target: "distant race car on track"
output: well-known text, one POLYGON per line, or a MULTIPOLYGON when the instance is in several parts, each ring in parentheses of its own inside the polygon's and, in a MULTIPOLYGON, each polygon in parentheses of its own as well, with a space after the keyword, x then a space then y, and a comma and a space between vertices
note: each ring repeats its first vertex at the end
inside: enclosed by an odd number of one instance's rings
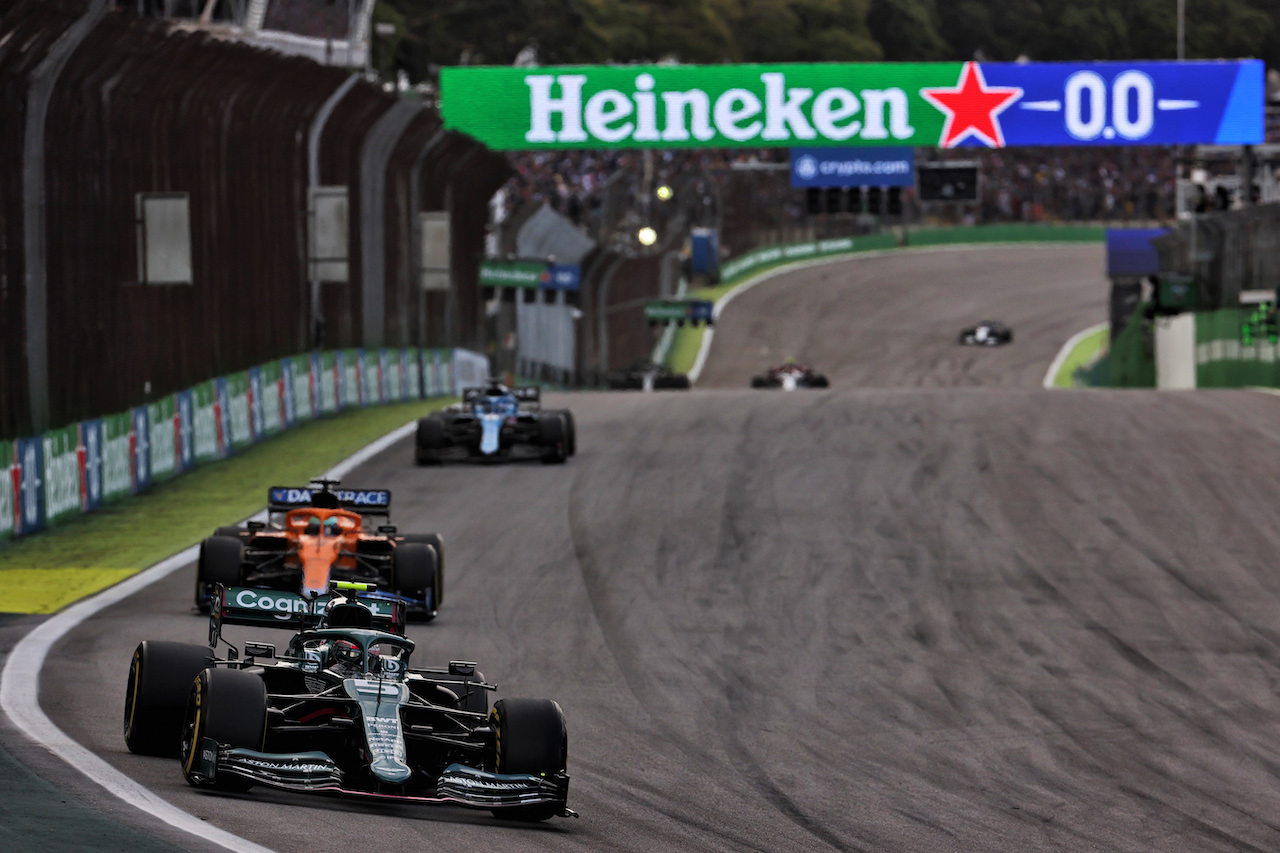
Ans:
POLYGON ((1013 342, 1013 332, 1004 324, 998 321, 986 320, 973 327, 967 328, 960 333, 959 342, 964 345, 997 346, 1013 342))
POLYGON ((611 372, 608 377, 608 388, 615 390, 690 390, 691 384, 687 375, 673 372, 670 368, 648 361, 642 361, 624 370, 611 372))
POLYGON ((829 388, 829 382, 826 376, 818 373, 808 366, 789 361, 780 365, 773 366, 763 373, 752 377, 751 388, 781 388, 785 390, 794 390, 798 388, 829 388))
POLYGON ((126 687, 123 734, 130 752, 178 759, 186 781, 193 787, 241 793, 256 785, 304 793, 326 793, 406 805, 446 804, 486 810, 513 820, 537 821, 577 815, 568 807, 567 729, 559 704, 547 699, 503 699, 489 705, 490 685, 472 662, 455 661, 442 668, 409 668, 415 642, 406 636, 404 602, 369 591, 370 584, 334 581, 322 598, 217 585, 210 618, 209 645, 144 641, 134 651, 126 687), (251 624, 297 631, 279 653, 271 642, 246 642, 239 650, 221 637, 226 624, 251 624), (232 648, 224 659, 215 656, 221 642, 232 648))
POLYGON ((331 581, 372 581, 404 599, 410 616, 433 619, 444 597, 444 546, 439 534, 401 534, 390 522, 391 492, 384 490, 339 489, 337 480, 315 480, 309 487, 271 487, 268 492, 268 521, 249 521, 245 527, 220 527, 200 545, 195 593, 196 604, 202 611, 208 608, 216 584, 316 595, 327 592, 331 581))
POLYGON ((464 389, 462 402, 420 419, 417 424, 415 444, 415 461, 420 465, 439 464, 447 460, 498 461, 539 460, 545 463, 562 463, 576 452, 576 430, 572 414, 567 410, 549 410, 541 408, 539 387, 511 388, 492 380, 486 387, 464 389))

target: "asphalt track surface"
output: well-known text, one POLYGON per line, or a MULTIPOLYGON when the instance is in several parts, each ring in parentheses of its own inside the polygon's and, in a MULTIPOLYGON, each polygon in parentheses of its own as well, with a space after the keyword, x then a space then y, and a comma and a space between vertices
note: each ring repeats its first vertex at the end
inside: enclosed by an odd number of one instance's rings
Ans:
POLYGON ((580 453, 565 466, 411 468, 407 442, 374 459, 347 482, 392 488, 402 529, 442 531, 450 548, 447 601, 437 622, 414 628, 419 661, 476 660, 503 695, 552 696, 565 708, 570 732, 571 804, 583 818, 517 826, 469 810, 375 806, 257 789, 245 795, 214 795, 187 788, 174 761, 130 756, 119 733, 130 650, 140 638, 201 640, 206 624, 187 610, 194 570, 183 570, 68 634, 44 671, 42 705, 67 732, 180 807, 275 850, 970 851, 1272 851, 1280 849, 1280 572, 1276 570, 1280 398, 1249 392, 1053 392, 1039 388, 1045 368, 1068 335, 1106 316, 1099 247, 943 253, 852 261, 825 269, 841 295, 798 278, 749 291, 726 311, 705 376, 732 390, 573 395, 580 453), (790 393, 744 390, 758 341, 793 346, 824 339, 820 349, 796 351, 832 375, 832 390, 790 393), (1015 323, 1016 343, 1002 350, 959 350, 957 326, 986 314, 1015 323))

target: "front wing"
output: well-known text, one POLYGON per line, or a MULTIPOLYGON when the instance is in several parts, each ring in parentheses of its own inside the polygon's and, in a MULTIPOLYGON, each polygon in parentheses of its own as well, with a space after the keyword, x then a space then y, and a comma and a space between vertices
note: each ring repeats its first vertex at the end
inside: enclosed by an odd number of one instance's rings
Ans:
POLYGON ((561 816, 576 817, 576 813, 565 805, 568 793, 569 775, 562 772, 549 777, 520 774, 495 774, 458 764, 448 766, 436 782, 436 796, 413 795, 348 787, 341 769, 325 752, 266 753, 240 748, 224 748, 211 738, 205 738, 195 759, 193 775, 206 782, 214 782, 221 776, 236 776, 265 786, 292 791, 334 794, 360 798, 435 805, 451 805, 488 810, 547 804, 561 804, 561 816))

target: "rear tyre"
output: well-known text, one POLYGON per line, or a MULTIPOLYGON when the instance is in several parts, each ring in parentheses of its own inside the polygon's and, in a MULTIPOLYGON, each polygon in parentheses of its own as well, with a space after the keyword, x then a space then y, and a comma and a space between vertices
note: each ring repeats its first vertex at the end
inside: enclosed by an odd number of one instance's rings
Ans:
POLYGON ((200 610, 205 612, 209 611, 209 600, 214 590, 214 585, 220 583, 227 587, 240 585, 242 577, 243 547, 242 541, 237 537, 222 535, 215 535, 204 540, 201 545, 197 566, 197 577, 195 589, 195 603, 200 610))
POLYGON ((566 459, 566 445, 564 419, 559 413, 539 418, 539 442, 543 448, 542 463, 547 464, 562 464, 566 459))
POLYGON ((431 417, 418 419, 415 442, 415 462, 419 465, 433 465, 440 464, 438 453, 444 446, 444 424, 439 418, 431 417))
POLYGON ((180 752, 180 738, 184 712, 193 679, 214 661, 214 655, 210 647, 170 642, 142 641, 134 652, 127 680, 123 726, 124 739, 130 751, 137 754, 177 758, 180 752))
POLYGON ((576 454, 576 425, 571 411, 566 409, 558 411, 564 421, 565 456, 572 456, 576 454))
POLYGON ((428 545, 435 550, 436 560, 437 586, 437 594, 435 603, 437 608, 443 604, 443 596, 445 585, 445 553, 442 535, 436 533, 428 534, 405 534, 404 543, 416 543, 428 545))
MULTIPOLYGON (((490 714, 490 723, 495 733, 494 770, 500 774, 528 774, 538 776, 550 776, 564 771, 567 766, 567 730, 562 710, 554 701, 542 699, 508 698, 496 701, 490 714)), ((492 810, 494 815, 502 818, 525 821, 543 821, 561 813, 565 803, 551 803, 492 810)))
POLYGON ((751 387, 754 389, 759 389, 768 387, 768 383, 763 377, 756 376, 751 379, 751 387))
POLYGON ((825 375, 817 375, 811 382, 812 387, 817 388, 829 388, 829 381, 825 375))
POLYGON ((440 590, 440 576, 437 570, 436 553, 432 547, 423 543, 407 542, 396 547, 393 560, 393 589, 396 594, 412 599, 426 601, 425 607, 408 609, 408 616, 422 621, 429 621, 437 616, 440 590))
POLYGON ((691 390, 691 382, 688 376, 683 374, 672 377, 670 387, 676 390, 691 390))
POLYGON ((180 759, 187 782, 192 786, 234 791, 248 790, 254 783, 237 775, 210 780, 199 774, 195 759, 205 738, 212 739, 222 746, 262 751, 265 740, 267 713, 267 694, 265 684, 261 678, 247 672, 209 667, 200 672, 191 685, 182 728, 180 759))

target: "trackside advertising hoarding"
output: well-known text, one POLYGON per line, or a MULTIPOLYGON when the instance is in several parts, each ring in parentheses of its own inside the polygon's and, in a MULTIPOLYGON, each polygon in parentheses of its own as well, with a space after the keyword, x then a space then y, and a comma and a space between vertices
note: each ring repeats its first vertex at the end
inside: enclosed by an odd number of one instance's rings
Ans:
POLYGON ((1061 145, 1252 144, 1264 142, 1264 64, 1258 60, 1227 61, 1066 63, 854 63, 682 66, 442 67, 439 98, 446 128, 466 133, 497 150, 636 148, 698 148, 909 145, 927 147, 1061 145))
POLYGON ((270 362, 236 374, 219 377, 121 413, 88 420, 33 437, 0 442, 0 541, 32 533, 188 471, 200 463, 215 461, 289 427, 346 406, 374 405, 456 394, 453 364, 465 360, 472 385, 488 373, 487 358, 465 350, 422 350, 413 348, 317 352, 270 362))

